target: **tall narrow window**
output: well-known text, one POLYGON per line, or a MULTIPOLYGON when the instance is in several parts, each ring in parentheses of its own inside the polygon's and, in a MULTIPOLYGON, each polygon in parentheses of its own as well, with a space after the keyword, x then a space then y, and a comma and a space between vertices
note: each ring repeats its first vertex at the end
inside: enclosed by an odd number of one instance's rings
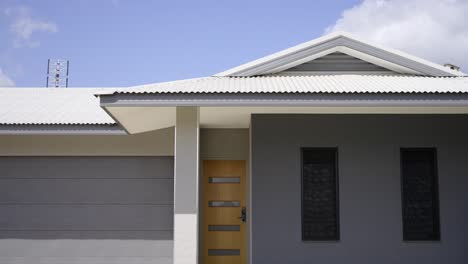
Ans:
POLYGON ((438 188, 437 169, 436 150, 432 148, 425 148, 413 149, 405 148, 401 150, 401 170, 402 192, 403 237, 407 241, 421 241, 440 240, 439 210, 438 201, 438 188))
POLYGON ((339 240, 339 228, 338 185, 337 154, 337 149, 333 148, 302 148, 302 240, 307 241, 316 241, 339 240))

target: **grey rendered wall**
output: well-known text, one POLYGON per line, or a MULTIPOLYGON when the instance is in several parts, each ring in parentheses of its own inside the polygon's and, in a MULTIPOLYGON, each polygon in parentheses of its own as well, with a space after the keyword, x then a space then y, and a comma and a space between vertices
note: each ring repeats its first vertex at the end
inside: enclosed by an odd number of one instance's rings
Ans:
POLYGON ((252 245, 253 263, 328 263, 404 263, 451 263, 455 264, 468 263, 468 115, 252 115, 252 245), (339 147, 340 217, 341 240, 337 242, 301 242, 300 147, 339 147), (441 227, 442 240, 438 242, 402 242, 399 147, 436 147, 438 152, 441 227))
POLYGON ((248 129, 201 129, 200 138, 200 157, 202 160, 215 159, 222 160, 220 159, 235 160, 247 160, 249 153, 249 133, 248 129))
POLYGON ((141 264, 152 263, 172 263, 173 237, 173 188, 174 184, 173 171, 173 157, 83 157, 34 157, 0 157, 0 264, 79 264, 98 263, 102 264, 129 263, 141 264))

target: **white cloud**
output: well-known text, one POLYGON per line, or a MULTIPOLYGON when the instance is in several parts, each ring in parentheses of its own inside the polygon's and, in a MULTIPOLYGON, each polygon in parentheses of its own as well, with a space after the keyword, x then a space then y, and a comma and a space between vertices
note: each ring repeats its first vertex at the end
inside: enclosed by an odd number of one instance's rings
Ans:
POLYGON ((0 69, 0 87, 8 87, 15 86, 15 82, 8 76, 4 73, 3 72, 1 68, 0 69))
POLYGON ((58 26, 54 23, 50 22, 33 17, 29 8, 25 7, 19 7, 15 8, 11 8, 5 9, 5 14, 8 16, 14 18, 10 26, 10 31, 14 36, 13 40, 13 44, 15 48, 24 47, 36 47, 40 45, 40 41, 33 39, 33 34, 38 32, 49 33, 54 33, 58 31, 58 26))
POLYGON ((468 0, 364 0, 363 2, 343 12, 341 18, 337 20, 335 24, 326 29, 326 33, 337 31, 345 31, 379 44, 404 51, 441 64, 449 62, 457 65, 468 71, 468 0))

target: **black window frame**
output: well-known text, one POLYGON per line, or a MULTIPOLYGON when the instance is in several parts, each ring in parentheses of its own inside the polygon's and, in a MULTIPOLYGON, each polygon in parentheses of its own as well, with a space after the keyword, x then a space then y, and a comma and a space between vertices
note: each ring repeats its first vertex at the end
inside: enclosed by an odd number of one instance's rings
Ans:
POLYGON ((341 237, 340 226, 340 210, 339 187, 339 164, 338 147, 301 147, 300 150, 301 187, 301 238, 303 242, 321 242, 319 241, 328 242, 339 242, 341 237), (335 179, 335 197, 336 233, 333 237, 325 238, 311 238, 305 237, 304 232, 304 152, 308 150, 326 150, 334 152, 334 157, 335 179))
POLYGON ((403 241, 407 242, 430 241, 434 241, 436 242, 441 241, 440 212, 439 189, 438 163, 437 152, 437 148, 433 147, 423 147, 411 148, 405 147, 400 149, 400 179, 401 197, 402 227, 403 241), (419 237, 412 237, 410 233, 406 233, 407 229, 405 227, 405 207, 404 182, 404 174, 403 170, 404 164, 403 156, 405 152, 417 152, 419 151, 426 151, 431 152, 432 156, 433 164, 432 163, 433 171, 432 183, 433 217, 433 221, 435 228, 434 233, 434 237, 423 238, 419 237))

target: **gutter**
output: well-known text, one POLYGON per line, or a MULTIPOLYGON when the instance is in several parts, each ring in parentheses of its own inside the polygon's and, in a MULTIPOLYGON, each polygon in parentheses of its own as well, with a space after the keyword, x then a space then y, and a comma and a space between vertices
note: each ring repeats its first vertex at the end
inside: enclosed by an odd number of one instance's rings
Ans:
POLYGON ((7 124, 9 125, 2 124, 0 127, 0 135, 127 135, 127 133, 117 125, 59 125, 55 124, 51 125, 46 124, 36 125, 27 125, 7 124))
POLYGON ((223 106, 236 107, 251 106, 266 107, 285 106, 289 107, 293 106, 326 107, 357 107, 361 106, 370 107, 468 107, 468 94, 464 93, 399 93, 375 94, 367 93, 337 94, 333 93, 327 94, 301 94, 297 93, 293 94, 269 94, 259 93, 255 94, 251 93, 241 94, 216 94, 183 93, 179 94, 116 94, 100 96, 101 107, 105 108, 110 107, 166 107, 189 106, 221 107, 223 106))

